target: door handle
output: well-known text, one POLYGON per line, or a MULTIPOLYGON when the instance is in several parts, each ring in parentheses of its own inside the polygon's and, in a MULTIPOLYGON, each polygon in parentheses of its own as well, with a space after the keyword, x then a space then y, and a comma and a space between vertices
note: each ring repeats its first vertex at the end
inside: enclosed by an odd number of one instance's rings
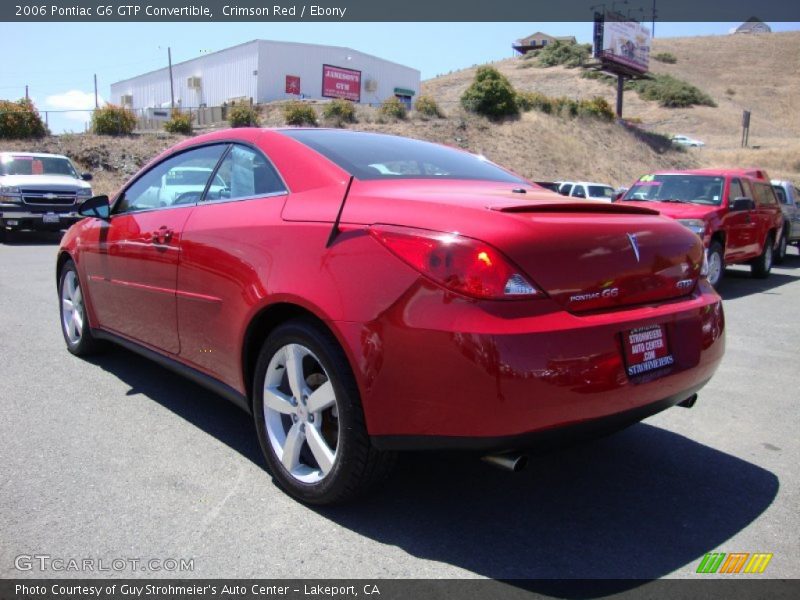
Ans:
POLYGON ((153 243, 163 244, 167 244, 171 240, 174 230, 166 226, 162 226, 155 230, 152 235, 152 239, 153 243))

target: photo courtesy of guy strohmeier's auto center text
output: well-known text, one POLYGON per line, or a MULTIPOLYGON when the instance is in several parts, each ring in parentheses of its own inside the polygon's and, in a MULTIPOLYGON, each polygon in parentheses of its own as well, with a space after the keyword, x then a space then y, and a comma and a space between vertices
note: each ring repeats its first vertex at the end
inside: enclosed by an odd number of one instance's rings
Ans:
POLYGON ((795 599, 800 596, 800 445, 795 364, 800 352, 800 6, 780 0, 598 0, 458 2, 363 0, 151 0, 16 1, 0 6, 0 353, 0 597, 9 600, 405 600, 795 599))

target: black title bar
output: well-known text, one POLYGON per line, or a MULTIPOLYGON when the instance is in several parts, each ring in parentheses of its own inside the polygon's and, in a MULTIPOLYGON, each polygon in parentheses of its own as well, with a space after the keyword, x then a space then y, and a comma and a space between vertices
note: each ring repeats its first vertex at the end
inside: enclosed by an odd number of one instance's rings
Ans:
POLYGON ((25 0, 4 0, 0 5, 0 22, 242 22, 247 21, 278 22, 301 21, 324 22, 464 22, 564 21, 591 22, 594 12, 614 9, 633 19, 646 22, 652 20, 654 7, 656 20, 663 22, 741 22, 753 17, 766 21, 781 22, 800 21, 800 3, 796 0, 702 0, 628 0, 627 4, 600 0, 438 0, 319 0, 307 3, 282 0, 276 2, 253 0, 50 0, 45 2, 25 0))

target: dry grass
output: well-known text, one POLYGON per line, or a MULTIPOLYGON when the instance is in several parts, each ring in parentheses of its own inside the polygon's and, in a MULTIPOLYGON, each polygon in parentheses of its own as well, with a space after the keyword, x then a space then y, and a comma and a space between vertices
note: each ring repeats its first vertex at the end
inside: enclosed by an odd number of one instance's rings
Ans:
MULTIPOLYGON (((668 135, 680 133, 703 139, 707 144, 706 148, 689 153, 695 162, 704 166, 743 166, 755 164, 771 170, 775 175, 796 180, 800 178, 800 155, 797 140, 800 136, 800 105, 797 97, 800 86, 800 32, 783 32, 769 34, 708 36, 689 38, 664 38, 654 40, 653 53, 669 52, 677 57, 676 64, 650 63, 653 72, 670 74, 695 85, 712 96, 719 106, 669 109, 641 100, 635 92, 626 93, 624 115, 628 118, 639 118, 648 129, 668 135), (759 150, 740 150, 742 112, 746 109, 752 110, 750 144, 760 146, 759 150)), ((536 91, 552 96, 583 98, 599 95, 615 103, 615 88, 599 81, 581 78, 581 69, 551 68, 520 68, 526 61, 516 58, 493 63, 519 90, 536 91)), ((423 93, 433 95, 446 108, 454 106, 474 76, 474 67, 423 82, 423 93)))
MULTIPOLYGON (((514 120, 496 123, 462 112, 457 100, 474 78, 475 67, 423 82, 422 93, 432 95, 446 113, 446 118, 424 120, 414 116, 401 122, 383 122, 374 108, 357 107, 358 122, 350 128, 409 136, 451 145, 479 153, 532 179, 571 179, 604 181, 613 185, 626 185, 647 171, 705 166, 764 167, 775 177, 800 181, 800 109, 797 104, 800 87, 800 32, 755 35, 717 36, 655 40, 653 52, 669 52, 677 56, 677 64, 652 63, 654 72, 671 74, 695 85, 712 96, 720 106, 668 109, 640 99, 634 92, 625 95, 625 116, 640 118, 646 129, 667 134, 681 133, 705 140, 707 147, 686 152, 669 151, 660 154, 619 125, 583 119, 564 119, 529 112, 514 120), (741 111, 746 108, 752 110, 750 143, 760 148, 741 149, 741 111)), ((94 189, 98 193, 112 193, 146 161, 184 137, 179 135, 153 134, 114 138, 75 133, 31 142, 3 142, 1 149, 58 152, 72 157, 81 168, 95 173, 94 189)), ((601 96, 614 103, 615 89, 599 81, 581 78, 581 69, 549 68, 518 68, 525 61, 509 59, 493 63, 518 90, 537 91, 550 96, 566 96, 577 99, 601 96)), ((283 102, 259 107, 263 126, 283 126, 283 102)), ((312 103, 320 114, 321 103, 312 103)))

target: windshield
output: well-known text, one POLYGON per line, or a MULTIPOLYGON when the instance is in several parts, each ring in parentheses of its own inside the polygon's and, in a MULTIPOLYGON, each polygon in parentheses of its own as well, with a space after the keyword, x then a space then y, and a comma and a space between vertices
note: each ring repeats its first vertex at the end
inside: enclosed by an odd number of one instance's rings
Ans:
POLYGON ((614 191, 613 188, 606 186, 592 186, 588 186, 589 196, 595 198, 603 198, 612 199, 614 195, 614 191))
POLYGON ((724 182, 724 177, 718 176, 675 174, 667 175, 648 175, 641 178, 624 196, 622 200, 645 201, 675 201, 708 205, 720 205, 722 201, 722 194, 724 182))
POLYGON ((62 157, 26 156, 27 155, 3 155, 0 159, 0 174, 5 175, 59 175, 80 178, 69 159, 62 157))
POLYGON ((281 131, 286 135, 308 146, 359 179, 364 180, 391 179, 459 179, 482 180, 524 184, 524 181, 490 162, 475 155, 427 142, 396 136, 347 131, 294 129, 281 131))

